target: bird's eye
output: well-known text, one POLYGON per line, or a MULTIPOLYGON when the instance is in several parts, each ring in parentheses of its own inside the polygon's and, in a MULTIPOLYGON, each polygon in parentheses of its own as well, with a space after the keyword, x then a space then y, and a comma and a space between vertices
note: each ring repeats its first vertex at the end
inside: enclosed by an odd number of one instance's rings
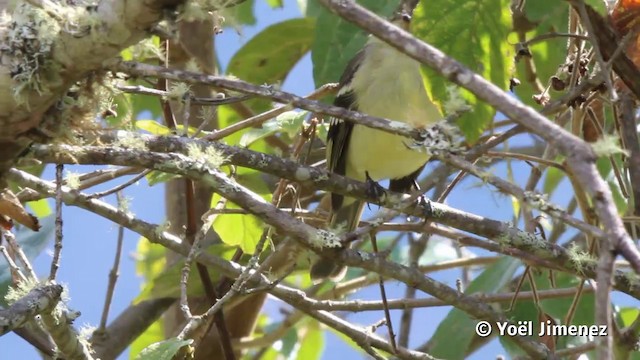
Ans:
POLYGON ((410 23, 412 18, 410 14, 407 14, 405 13, 401 15, 403 21, 407 23, 410 23))

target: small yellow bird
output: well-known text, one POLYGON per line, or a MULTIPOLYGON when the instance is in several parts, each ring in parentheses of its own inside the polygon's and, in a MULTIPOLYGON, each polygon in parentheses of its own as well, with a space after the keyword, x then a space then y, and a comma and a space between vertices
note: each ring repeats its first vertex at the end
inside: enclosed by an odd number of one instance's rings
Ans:
MULTIPOLYGON (((375 116, 403 122, 418 128, 423 128, 442 119, 440 112, 430 99, 425 89, 419 67, 419 63, 376 37, 371 36, 365 46, 349 63, 340 79, 338 95, 334 101, 334 105, 375 116)), ((411 148, 411 139, 391 134, 332 117, 328 134, 326 156, 329 171, 360 181, 390 179, 390 191, 405 192, 411 189, 424 166, 429 159, 429 155, 411 148)), ((357 228, 364 206, 364 201, 331 193, 331 205, 330 228, 339 233, 351 232, 357 228)), ((331 279, 337 281, 345 275, 346 267, 339 265, 329 258, 322 258, 312 266, 310 274, 313 280, 331 279)), ((408 32, 411 16, 404 14, 397 14, 390 21, 408 32)))

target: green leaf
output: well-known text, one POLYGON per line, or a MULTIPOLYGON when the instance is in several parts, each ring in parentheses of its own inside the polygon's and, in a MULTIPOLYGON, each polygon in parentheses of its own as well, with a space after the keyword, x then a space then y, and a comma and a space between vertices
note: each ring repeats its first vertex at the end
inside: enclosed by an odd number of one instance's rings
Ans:
MULTIPOLYGON (((511 26, 509 0, 443 0, 427 2, 422 1, 416 10, 412 21, 415 35, 443 51, 493 83, 506 91, 510 76, 509 71, 512 65, 512 51, 507 41, 511 26)), ((458 122, 462 131, 470 142, 474 142, 492 122, 496 111, 487 104, 477 99, 469 91, 461 90, 461 94, 472 107, 472 111, 462 116, 458 122)), ((435 100, 443 102, 447 99, 447 86, 450 82, 430 69, 425 69, 427 89, 435 100)))
POLYGON ((640 309, 639 309, 635 307, 623 307, 617 311, 617 315, 619 318, 621 322, 623 327, 627 327, 631 325, 637 318, 640 314, 640 309))
POLYGON ((290 358, 299 339, 298 338, 297 332, 295 327, 291 327, 286 333, 281 340, 282 346, 279 352, 286 357, 284 358, 290 358))
POLYGON ((152 344, 140 352, 135 358, 137 360, 171 360, 178 352, 182 347, 189 345, 193 342, 193 339, 181 340, 174 338, 166 340, 152 344))
POLYGON ((128 125, 133 118, 134 112, 133 105, 132 101, 138 97, 128 93, 121 93, 114 96, 113 95, 111 109, 116 112, 116 116, 108 116, 105 120, 109 126, 116 127, 121 127, 125 125, 128 125))
POLYGON ((46 217, 52 214, 52 211, 47 199, 40 199, 40 200, 28 202, 27 204, 29 207, 34 213, 36 217, 41 218, 46 217))
POLYGON ((554 192, 560 183, 565 177, 565 173, 559 169, 554 167, 549 167, 546 172, 545 179, 543 185, 543 192, 550 195, 554 192))
MULTIPOLYGON (((184 261, 179 261, 165 269, 145 285, 143 289, 134 300, 134 304, 145 300, 152 299, 156 299, 166 297, 179 297, 181 291, 180 286, 182 278, 182 270, 184 265, 184 261)), ((200 296, 204 295, 204 291, 200 278, 199 273, 195 268, 195 263, 191 269, 187 285, 187 295, 192 296, 200 296)))
POLYGON ((283 1, 284 0, 266 0, 268 5, 272 8, 281 8, 284 6, 283 1))
POLYGON ((164 322, 162 316, 150 326, 139 336, 133 342, 130 347, 130 353, 129 358, 133 359, 146 348, 152 344, 160 342, 165 338, 164 329, 164 322))
POLYGON ((224 26, 227 27, 239 28, 242 25, 256 25, 256 18, 254 14, 254 8, 255 0, 246 0, 238 5, 231 7, 225 8, 219 11, 220 15, 225 19, 224 26))
POLYGON ((621 189, 617 180, 610 180, 606 182, 608 183, 612 193, 613 200, 615 204, 619 214, 625 214, 629 204, 626 198, 622 194, 621 189))
POLYGON ((146 282, 150 281, 160 275, 165 270, 166 264, 166 248, 162 245, 151 243, 146 237, 141 237, 138 241, 135 254, 136 262, 136 274, 143 277, 146 282))
MULTIPOLYGON (((439 358, 452 360, 459 359, 463 359, 468 355, 472 341, 476 335, 474 329, 478 320, 470 318, 468 314, 458 309, 453 309, 439 325, 435 333, 429 342, 430 355, 439 358)), ((469 285, 465 292, 466 295, 479 292, 487 294, 493 294, 499 292, 512 278, 515 272, 521 264, 518 260, 505 256, 500 259, 494 264, 488 267, 475 279, 469 285)))
MULTIPOLYGON (((40 220, 41 228, 37 233, 25 227, 20 227, 20 230, 16 234, 16 239, 28 259, 31 260, 35 259, 46 247, 51 240, 54 232, 54 228, 55 220, 53 216, 49 216, 40 220)), ((6 306, 5 297, 9 287, 12 284, 11 275, 7 262, 3 259, 0 263, 0 306, 6 306)))
MULTIPOLYGON (((313 74, 316 87, 332 82, 338 81, 347 64, 364 45, 368 34, 363 31, 356 26, 331 13, 316 1, 309 1, 306 16, 317 17, 315 37, 311 51, 311 56, 313 64, 313 74)), ((398 4, 393 1, 361 0, 357 3, 382 16, 389 16, 398 4)))
MULTIPOLYGON (((307 18, 289 20, 270 26, 254 37, 234 55, 228 66, 227 73, 249 82, 259 84, 276 84, 283 81, 294 66, 310 48, 313 41, 313 30, 315 26, 315 19, 307 18)), ((231 106, 220 106, 218 110, 219 127, 223 128, 235 123, 241 119, 231 106)), ((243 103, 255 113, 261 113, 271 108, 271 102, 261 99, 253 99, 243 103)), ((238 144, 242 134, 250 130, 243 130, 225 138, 226 142, 231 145, 238 144)), ((274 149, 264 146, 264 151, 268 153, 274 149)), ((251 148, 258 151, 263 151, 253 147, 251 148)))
MULTIPOLYGON (((239 246, 244 253, 251 254, 255 252, 255 248, 262 234, 263 230, 262 221, 258 218, 252 215, 236 214, 224 214, 217 217, 213 224, 214 228, 225 244, 233 246, 239 246)), ((226 209, 240 209, 236 204, 228 203, 226 209)))
MULTIPOLYGON (((156 119, 160 118, 161 114, 161 99, 155 96, 149 96, 141 95, 131 96, 131 94, 126 94, 129 101, 131 109, 130 111, 134 118, 139 115, 143 112, 147 111, 151 113, 150 118, 156 119)), ((147 86, 148 84, 138 81, 129 81, 129 85, 140 85, 147 86)), ((120 117, 120 109, 118 109, 118 113, 120 117)))
POLYGON ((317 321, 311 320, 305 330, 306 331, 301 340, 295 359, 302 360, 316 360, 320 359, 324 349, 324 336, 317 321))
MULTIPOLYGON (((148 280, 143 289, 133 302, 136 303, 149 299, 153 299, 165 297, 178 297, 180 294, 180 286, 184 261, 180 261, 168 267, 159 267, 167 262, 162 259, 152 259, 158 255, 158 253, 150 254, 148 261, 145 263, 138 262, 138 272, 144 274, 146 280, 148 280)), ((199 274, 194 264, 191 269, 187 286, 187 294, 190 296, 200 296, 205 294, 199 274)), ((210 254, 228 259, 230 259, 235 251, 235 248, 222 244, 211 245, 206 251, 210 254)), ((218 274, 212 272, 211 277, 213 281, 217 281, 219 278, 218 274)), ((154 248, 160 245, 152 244, 154 248)))
POLYGON ((178 178, 181 176, 179 175, 157 171, 152 171, 144 177, 147 179, 148 186, 153 186, 157 184, 166 182, 173 179, 178 178))
POLYGON ((171 134, 171 130, 165 125, 161 124, 154 120, 137 120, 134 125, 139 129, 146 131, 154 135, 167 135, 171 134))
POLYGON ((243 147, 247 147, 256 141, 279 132, 285 132, 291 137, 295 135, 300 129, 308 113, 305 111, 288 111, 264 123, 261 128, 256 128, 250 129, 243 134, 238 144, 243 147))
POLYGON ((283 80, 294 66, 311 47, 315 22, 313 18, 299 18, 284 21, 268 27, 255 36, 236 53, 230 61, 227 73, 247 81, 258 84, 272 84, 283 80))
MULTIPOLYGON (((566 31, 569 5, 555 0, 539 0, 537 1, 526 1, 524 12, 533 28, 527 35, 526 39, 530 39, 542 34, 555 31, 560 32, 566 31)), ((567 38, 553 38, 543 41, 537 42, 529 46, 536 69, 538 77, 544 88, 550 79, 558 70, 558 66, 564 63, 566 52, 567 38)), ((528 79, 524 59, 516 63, 516 72, 515 77, 522 79, 521 84, 513 90, 522 101, 535 108, 541 108, 531 97, 537 93, 532 85, 525 80, 528 79)), ((517 35, 513 33, 511 39, 514 44, 518 42, 517 35)), ((551 90, 551 96, 556 95, 551 90)))

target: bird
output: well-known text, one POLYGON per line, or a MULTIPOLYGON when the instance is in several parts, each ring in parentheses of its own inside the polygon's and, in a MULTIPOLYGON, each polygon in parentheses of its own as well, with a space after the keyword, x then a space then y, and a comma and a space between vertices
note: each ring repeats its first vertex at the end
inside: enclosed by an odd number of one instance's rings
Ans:
MULTIPOLYGON (((339 90, 333 105, 374 116, 402 122, 418 128, 424 128, 441 120, 442 116, 438 108, 427 94, 420 71, 420 64, 416 61, 380 39, 370 35, 365 45, 347 65, 339 81, 339 90)), ((389 191, 409 192, 430 156, 411 147, 411 140, 403 136, 392 134, 336 118, 331 118, 327 138, 326 158, 328 171, 379 187, 377 180, 390 179, 389 191)), ((330 197, 331 207, 329 218, 329 228, 338 234, 353 232, 358 226, 365 202, 361 200, 333 193, 330 197)), ((328 279, 339 282, 346 273, 346 267, 335 262, 332 258, 322 257, 311 266, 310 277, 315 283, 328 279)), ((398 13, 390 21, 408 32, 410 28, 411 15, 398 13)))

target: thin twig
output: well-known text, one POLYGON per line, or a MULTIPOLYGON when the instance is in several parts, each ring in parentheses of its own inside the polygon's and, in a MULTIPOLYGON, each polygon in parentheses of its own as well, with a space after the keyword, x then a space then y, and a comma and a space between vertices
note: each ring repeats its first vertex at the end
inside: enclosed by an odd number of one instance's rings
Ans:
MULTIPOLYGON (((246 128, 253 127, 260 125, 266 121, 275 117, 285 112, 293 109, 290 105, 285 105, 267 111, 244 120, 235 123, 225 128, 218 130, 211 134, 204 137, 205 140, 214 141, 224 138, 246 128)), ((331 83, 322 86, 304 98, 306 99, 315 100, 323 97, 336 91, 338 86, 337 84, 331 83)))
POLYGON ((112 194, 117 193, 134 184, 151 172, 151 170, 144 170, 139 174, 135 176, 131 179, 119 185, 105 191, 93 193, 94 194, 88 195, 92 198, 101 198, 112 194))
MULTIPOLYGON (((100 324, 97 331, 105 331, 108 319, 108 315, 119 274, 119 265, 121 256, 124 234, 124 226, 118 226, 118 232, 116 248, 113 265, 109 273, 107 289, 100 324)), ((123 207, 123 196, 121 192, 116 193, 119 208, 123 207)))
MULTIPOLYGON (((379 284, 381 299, 382 299, 385 318, 389 336, 389 339, 393 353, 397 353, 397 348, 393 326, 390 315, 389 308, 386 306, 387 300, 386 290, 384 284, 384 279, 379 275, 379 284)), ((374 254, 378 254, 378 248, 375 234, 371 234, 371 241, 372 247, 374 254)))
POLYGON ((54 251, 51 263, 51 267, 50 271, 49 280, 54 282, 59 266, 59 262, 62 249, 63 232, 62 207, 62 189, 63 175, 64 164, 56 164, 56 185, 55 208, 55 238, 54 251))
MULTIPOLYGON (((248 100, 252 98, 252 96, 225 97, 205 98, 193 96, 191 93, 186 96, 188 96, 192 105, 213 106, 227 105, 248 100)), ((149 95, 162 97, 166 99, 171 98, 171 92, 147 87, 139 85, 121 85, 116 88, 126 93, 149 95)), ((174 99, 172 100, 183 101, 183 99, 174 99)))
POLYGON ((36 282, 38 281, 38 277, 34 270, 32 265, 22 248, 16 239, 14 234, 8 230, 0 229, 1 232, 8 244, 11 251, 20 261, 26 272, 26 276, 28 276, 29 280, 36 282))
MULTIPOLYGON (((0 253, 2 254, 6 261, 14 282, 15 283, 22 282, 26 282, 27 280, 26 276, 22 272, 8 252, 5 246, 0 245, 0 253)), ((4 228, 0 227, 0 231, 1 231, 5 234, 4 228)))

